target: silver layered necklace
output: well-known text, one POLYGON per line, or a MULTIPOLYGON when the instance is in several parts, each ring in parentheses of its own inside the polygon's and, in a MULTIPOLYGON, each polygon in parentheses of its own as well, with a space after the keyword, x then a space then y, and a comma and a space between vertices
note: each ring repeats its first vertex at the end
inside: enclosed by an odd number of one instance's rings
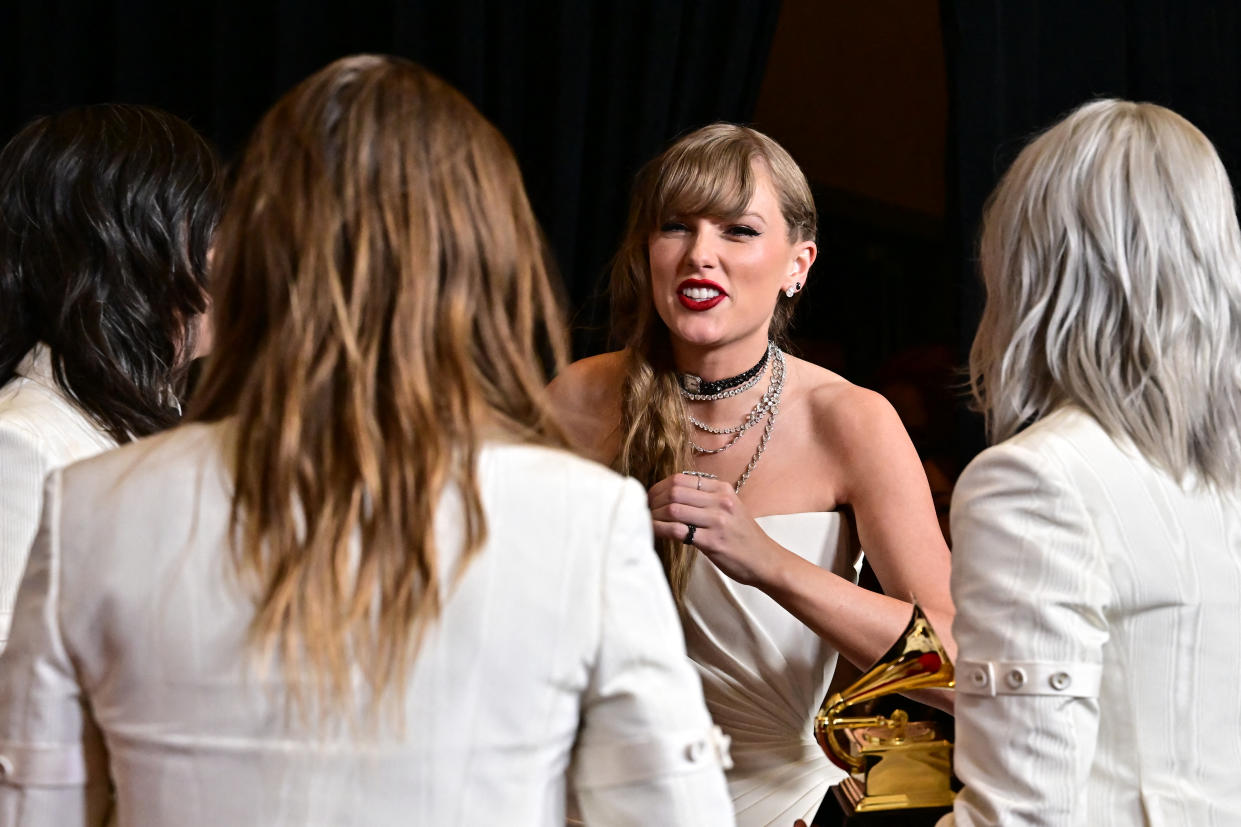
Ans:
POLYGON ((785 378, 786 365, 783 353, 773 343, 769 343, 767 350, 758 364, 738 376, 707 383, 696 377, 677 374, 682 397, 688 401, 716 401, 738 395, 755 386, 761 379, 767 365, 771 367, 768 388, 739 424, 729 427, 717 427, 706 424, 690 414, 687 419, 692 427, 703 432, 718 435, 732 435, 732 439, 720 448, 712 449, 703 448, 690 439, 690 445, 695 454, 714 454, 723 452, 734 446, 748 430, 765 420, 765 424, 754 454, 734 485, 734 492, 739 493, 764 453, 773 431, 785 378))

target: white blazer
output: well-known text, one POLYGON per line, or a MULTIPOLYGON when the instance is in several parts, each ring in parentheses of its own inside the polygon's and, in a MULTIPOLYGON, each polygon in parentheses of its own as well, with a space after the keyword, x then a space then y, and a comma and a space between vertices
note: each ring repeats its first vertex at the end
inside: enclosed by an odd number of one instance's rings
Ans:
MULTIPOLYGON (((245 641, 254 603, 238 585, 226 546, 231 484, 224 465, 226 426, 197 424, 177 428, 50 475, 41 525, 18 600, 9 646, 0 660, 0 823, 9 827, 99 825, 108 817, 110 783, 114 787, 116 824, 190 827, 310 825, 548 825, 564 825, 567 775, 572 776, 586 823, 611 825, 731 825, 734 820, 721 766, 721 755, 662 571, 654 553, 645 493, 637 483, 561 451, 491 443, 480 454, 479 477, 489 533, 417 655, 404 696, 405 728, 388 727, 375 740, 308 732, 283 713, 280 672, 258 668, 245 641)), ((444 571, 452 571, 461 532, 454 497, 442 503, 436 534, 444 571)))
POLYGON ((29 549, 38 527, 44 480, 50 471, 115 446, 115 441, 88 418, 58 386, 53 377, 49 349, 43 345, 36 345, 18 366, 15 376, 0 389, 0 651, 4 648, 15 596, 29 549))
POLYGON ((953 629, 958 647, 956 717, 956 772, 966 785, 954 804, 956 825, 1196 825, 1241 825, 1241 547, 1241 497, 1178 484, 1122 441, 1114 441, 1082 410, 1068 407, 1044 418, 1013 438, 982 453, 964 472, 955 491, 951 520, 954 541, 952 587, 957 613, 953 629))

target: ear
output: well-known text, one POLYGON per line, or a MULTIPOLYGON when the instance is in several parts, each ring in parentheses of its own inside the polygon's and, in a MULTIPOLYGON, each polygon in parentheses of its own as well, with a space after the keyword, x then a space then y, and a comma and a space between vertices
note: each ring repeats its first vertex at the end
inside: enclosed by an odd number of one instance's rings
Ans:
POLYGON ((793 287, 795 293, 807 283, 809 271, 817 256, 817 246, 814 241, 807 240, 794 245, 793 249, 794 255, 792 259, 789 273, 786 280, 786 284, 782 287, 783 292, 793 287))
POLYGON ((194 348, 189 359, 196 359, 209 355, 213 348, 215 328, 213 314, 213 304, 209 292, 206 296, 206 306, 203 312, 198 314, 191 319, 189 323, 195 327, 194 348))

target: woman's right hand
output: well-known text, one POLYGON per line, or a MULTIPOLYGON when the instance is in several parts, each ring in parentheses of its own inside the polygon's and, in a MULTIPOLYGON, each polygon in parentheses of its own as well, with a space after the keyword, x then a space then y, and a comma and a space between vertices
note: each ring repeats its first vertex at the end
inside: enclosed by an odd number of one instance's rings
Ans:
POLYGON ((677 473, 657 483, 648 491, 648 502, 652 513, 654 534, 658 537, 684 542, 689 534, 689 526, 695 526, 691 543, 706 555, 727 576, 743 584, 762 587, 776 576, 782 556, 791 554, 772 540, 757 524, 730 484, 721 480, 682 473, 677 473))

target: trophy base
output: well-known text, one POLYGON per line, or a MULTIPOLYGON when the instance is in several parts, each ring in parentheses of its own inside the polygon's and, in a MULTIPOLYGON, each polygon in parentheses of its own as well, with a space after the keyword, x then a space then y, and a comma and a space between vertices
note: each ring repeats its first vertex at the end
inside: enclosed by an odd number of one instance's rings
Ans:
POLYGON ((849 777, 839 785, 832 787, 812 822, 812 827, 933 827, 941 817, 952 810, 951 799, 944 803, 929 804, 915 803, 907 796, 871 796, 868 802, 860 782, 849 777))
POLYGON ((951 741, 933 736, 938 734, 934 724, 926 722, 909 723, 901 728, 897 737, 883 728, 860 728, 845 730, 851 753, 864 761, 866 769, 848 776, 831 789, 846 816, 871 812, 951 807, 955 796, 952 788, 951 741))
POLYGON ((898 793, 883 795, 868 794, 862 782, 851 776, 832 788, 838 804, 847 818, 859 813, 932 808, 947 810, 951 808, 954 796, 951 790, 916 793, 898 793))

